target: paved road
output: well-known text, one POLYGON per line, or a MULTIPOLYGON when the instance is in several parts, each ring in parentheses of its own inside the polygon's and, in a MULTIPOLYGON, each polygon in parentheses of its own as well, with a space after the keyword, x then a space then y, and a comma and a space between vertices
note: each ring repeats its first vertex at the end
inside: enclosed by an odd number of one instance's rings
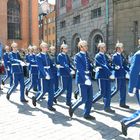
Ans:
MULTIPOLYGON (((130 116, 132 112, 134 112, 140 106, 138 106, 135 98, 128 97, 128 103, 132 109, 128 109, 130 110, 120 108, 118 104, 118 94, 113 98, 111 106, 116 111, 115 115, 108 114, 103 111, 103 105, 102 100, 95 104, 93 106, 91 115, 93 115, 96 117, 96 121, 87 121, 82 117, 83 105, 75 111, 72 119, 69 118, 68 112, 68 108, 65 104, 65 94, 60 97, 57 105, 54 105, 57 111, 55 113, 49 111, 46 107, 47 101, 45 100, 40 101, 37 105, 37 107, 34 107, 31 102, 32 92, 27 99, 29 100, 29 104, 24 104, 19 101, 19 90, 15 91, 11 96, 9 102, 6 98, 6 93, 8 89, 8 84, 6 84, 2 92, 0 92, 0 140, 58 140, 123 140, 127 139, 128 140, 140 140, 139 133, 140 135, 140 123, 135 126, 128 129, 128 136, 126 137, 121 134, 121 127, 119 122, 122 118, 126 116, 130 116)), ((95 89, 94 87, 94 92, 98 91, 97 90, 96 83, 94 83, 95 89)))

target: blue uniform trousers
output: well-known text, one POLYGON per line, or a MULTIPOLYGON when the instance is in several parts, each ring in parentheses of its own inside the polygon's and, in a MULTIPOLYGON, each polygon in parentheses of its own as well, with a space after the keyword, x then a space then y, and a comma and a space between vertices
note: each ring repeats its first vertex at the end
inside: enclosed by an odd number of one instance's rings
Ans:
POLYGON ((61 82, 61 86, 63 86, 59 89, 58 90, 55 94, 54 97, 55 99, 59 97, 66 89, 67 91, 66 100, 66 104, 69 105, 71 104, 72 88, 72 77, 70 76, 60 76, 61 82))
POLYGON ((78 89, 80 90, 78 90, 81 97, 72 105, 72 110, 74 113, 74 110, 78 108, 78 107, 84 103, 85 103, 84 114, 85 118, 87 116, 89 116, 92 105, 93 93, 93 88, 91 84, 91 86, 78 84, 78 89))
POLYGON ((41 78, 41 91, 38 92, 35 97, 37 102, 39 100, 48 92, 48 107, 52 107, 53 105, 54 96, 53 87, 53 80, 51 79, 49 80, 41 78))
POLYGON ((111 83, 109 79, 98 79, 99 88, 99 92, 94 96, 93 97, 92 103, 94 103, 99 100, 103 97, 104 107, 104 109, 109 108, 110 108, 111 96, 111 83))
POLYGON ((115 80, 116 86, 115 90, 111 93, 111 97, 113 97, 119 90, 120 94, 120 105, 125 105, 126 103, 126 79, 124 78, 116 78, 115 80))
POLYGON ((5 82, 9 77, 10 79, 10 88, 12 85, 13 81, 11 72, 8 70, 6 70, 6 73, 3 79, 2 79, 5 84, 5 82))
POLYGON ((19 82, 20 86, 20 100, 25 100, 24 91, 24 74, 22 73, 14 73, 12 74, 13 78, 13 83, 12 88, 11 86, 7 94, 11 95, 14 90, 15 90, 18 85, 19 82))
POLYGON ((30 74, 31 77, 29 78, 31 78, 31 82, 28 87, 27 90, 28 91, 32 90, 31 89, 31 88, 36 89, 39 91, 41 90, 41 86, 40 81, 38 77, 38 74, 30 74))
POLYGON ((124 122, 125 126, 128 127, 135 125, 137 122, 140 122, 140 110, 139 110, 134 113, 129 117, 123 119, 122 122, 124 122))
POLYGON ((54 93, 58 91, 58 84, 59 86, 58 81, 59 80, 56 72, 55 74, 54 72, 53 77, 54 75, 53 80, 53 87, 54 93))

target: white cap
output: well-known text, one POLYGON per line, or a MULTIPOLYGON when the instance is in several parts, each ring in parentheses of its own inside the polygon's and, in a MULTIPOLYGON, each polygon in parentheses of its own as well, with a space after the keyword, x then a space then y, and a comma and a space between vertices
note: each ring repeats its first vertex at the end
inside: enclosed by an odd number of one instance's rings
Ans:
POLYGON ((17 43, 13 41, 11 45, 12 48, 17 47, 19 45, 17 43))
POLYGON ((106 47, 106 44, 100 40, 97 47, 98 48, 106 47))
POLYGON ((78 44, 78 47, 82 47, 80 46, 84 47, 88 47, 88 45, 87 41, 83 40, 80 38, 80 40, 78 44))
POLYGON ((68 48, 68 45, 63 42, 61 46, 61 48, 68 48))
POLYGON ((9 49, 10 48, 7 44, 5 47, 5 49, 9 49))
POLYGON ((28 49, 30 50, 33 49, 33 46, 29 45, 28 49))
POLYGON ((123 47, 123 43, 121 43, 120 44, 119 39, 116 44, 115 48, 122 48, 123 47))
POLYGON ((51 46, 50 49, 51 50, 55 50, 55 46, 51 46))
POLYGON ((33 45, 33 47, 32 45, 33 49, 35 49, 36 51, 37 47, 38 46, 33 45))
POLYGON ((40 47, 48 47, 48 44, 42 40, 41 45, 40 43, 40 47))

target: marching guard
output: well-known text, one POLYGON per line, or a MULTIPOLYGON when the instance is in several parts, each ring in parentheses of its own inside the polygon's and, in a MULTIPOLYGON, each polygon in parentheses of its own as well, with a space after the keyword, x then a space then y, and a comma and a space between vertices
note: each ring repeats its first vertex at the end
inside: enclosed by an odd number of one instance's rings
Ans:
POLYGON ((126 105, 126 71, 130 72, 129 71, 129 69, 126 64, 124 57, 122 54, 123 50, 124 52, 123 44, 119 42, 118 41, 115 48, 116 52, 113 56, 112 58, 112 62, 114 69, 115 80, 116 86, 115 90, 111 93, 111 97, 113 97, 119 90, 120 94, 120 107, 126 108, 130 108, 128 107, 130 106, 126 105))
POLYGON ((48 53, 49 51, 48 44, 44 42, 43 41, 40 45, 40 47, 42 51, 42 52, 37 55, 36 57, 37 63, 39 70, 39 77, 41 81, 41 91, 39 91, 36 95, 32 97, 32 102, 34 106, 36 106, 36 102, 42 98, 43 98, 43 97, 48 91, 48 109, 51 111, 56 111, 56 110, 53 106, 54 95, 53 88, 53 77, 52 70, 53 64, 50 58, 48 53))
POLYGON ((58 91, 59 82, 57 81, 59 81, 57 67, 57 59, 56 50, 55 46, 51 46, 50 49, 50 57, 53 63, 53 65, 52 72, 54 77, 53 78, 53 85, 54 93, 58 91))
POLYGON ((99 53, 96 54, 95 59, 96 71, 95 78, 98 79, 99 88, 99 92, 94 96, 93 95, 93 100, 92 102, 94 103, 103 97, 104 107, 104 111, 111 113, 115 113, 115 111, 110 108, 111 96, 111 83, 110 79, 114 79, 113 78, 112 74, 111 69, 108 63, 105 55, 106 49, 106 44, 102 42, 100 42, 97 47, 98 47, 99 53))
MULTIPOLYGON (((130 76, 128 88, 128 92, 130 96, 132 96, 136 95, 138 102, 139 106, 140 104, 140 65, 139 67, 140 59, 140 50, 138 51, 134 54, 134 55, 132 59, 132 61, 130 69, 130 76)), ((140 122, 140 106, 139 109, 129 117, 127 117, 121 120, 122 132, 125 136, 127 135, 127 131, 128 127, 135 125, 138 122, 140 122)), ((139 38, 139 42, 140 44, 140 40, 139 38)))
POLYGON ((74 112, 78 107, 84 103, 85 104, 84 113, 84 118, 89 120, 93 120, 96 118, 92 116, 91 117, 90 113, 92 105, 93 91, 92 83, 91 78, 91 72, 93 69, 91 65, 87 56, 88 45, 86 41, 84 40, 80 40, 79 44, 78 42, 78 47, 80 50, 80 52, 75 55, 75 59, 76 73, 76 82, 78 85, 78 90, 80 94, 80 98, 73 104, 71 105, 69 109, 69 113, 70 117, 72 117, 74 112))
POLYGON ((10 95, 11 95, 18 85, 19 82, 20 86, 20 101, 23 102, 29 102, 25 99, 24 92, 24 79, 23 66, 25 66, 25 64, 22 60, 21 62, 20 56, 18 52, 18 44, 14 42, 11 45, 13 51, 11 53, 10 51, 9 58, 11 59, 9 59, 11 63, 11 72, 13 79, 13 83, 9 90, 8 90, 6 98, 9 100, 10 99, 10 95))
POLYGON ((55 94, 54 96, 54 100, 55 104, 57 102, 56 99, 66 90, 67 90, 66 101, 66 105, 70 106, 71 104, 72 88, 72 76, 70 75, 74 74, 74 71, 72 65, 70 64, 70 60, 68 54, 67 56, 68 49, 68 45, 63 43, 61 46, 61 52, 58 54, 57 61, 60 66, 59 67, 58 73, 60 74, 59 77, 60 75, 61 85, 62 87, 59 89, 58 90, 55 94))
POLYGON ((12 80, 13 82, 12 78, 11 69, 11 65, 9 57, 10 51, 10 47, 9 46, 5 46, 5 51, 6 51, 3 56, 4 65, 5 71, 6 72, 5 76, 2 80, 2 85, 4 85, 7 79, 10 78, 10 88, 12 85, 12 80))
POLYGON ((31 79, 29 85, 28 84, 25 92, 25 94, 28 96, 29 91, 33 88, 34 91, 40 91, 41 90, 39 77, 38 74, 38 67, 36 59, 36 54, 34 52, 34 46, 30 46, 29 49, 28 61, 29 65, 29 73, 30 77, 29 78, 31 79))

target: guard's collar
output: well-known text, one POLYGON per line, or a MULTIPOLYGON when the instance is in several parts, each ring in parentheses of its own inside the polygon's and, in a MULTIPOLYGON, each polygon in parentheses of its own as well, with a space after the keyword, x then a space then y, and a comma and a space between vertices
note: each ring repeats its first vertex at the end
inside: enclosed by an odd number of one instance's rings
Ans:
POLYGON ((41 54, 46 55, 48 53, 41 52, 41 54))
POLYGON ((79 52, 82 54, 86 54, 86 52, 82 51, 79 52))
POLYGON ((104 55, 104 53, 102 52, 100 52, 98 53, 104 55))
POLYGON ((66 55, 66 53, 62 52, 62 54, 66 55))
POLYGON ((121 53, 117 52, 115 52, 119 55, 121 55, 121 53))

